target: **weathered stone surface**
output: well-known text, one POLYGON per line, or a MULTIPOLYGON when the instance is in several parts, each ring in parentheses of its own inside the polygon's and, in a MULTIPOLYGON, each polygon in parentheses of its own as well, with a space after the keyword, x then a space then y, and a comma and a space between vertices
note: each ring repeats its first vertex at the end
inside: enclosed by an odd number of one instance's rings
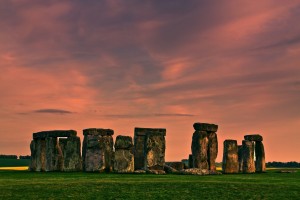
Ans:
POLYGON ((116 149, 130 149, 130 151, 133 147, 133 144, 132 137, 128 136, 122 136, 120 135, 116 137, 115 148, 116 149))
POLYGON ((237 141, 235 140, 225 140, 224 143, 223 158, 222 167, 223 173, 238 173, 239 169, 238 154, 238 148, 237 141))
POLYGON ((34 171, 45 171, 46 169, 46 143, 44 139, 34 139, 31 144, 32 160, 33 161, 32 163, 31 170, 34 171), (33 150, 35 151, 32 151, 33 150))
POLYGON ((208 161, 208 169, 212 171, 214 171, 216 170, 216 166, 215 164, 218 153, 218 143, 217 134, 214 132, 209 132, 208 135, 208 149, 207 153, 208 161))
POLYGON ((45 139, 46 145, 46 171, 61 171, 63 167, 63 155, 60 146, 59 146, 57 138, 53 137, 48 137, 45 139))
POLYGON ((158 128, 135 128, 134 135, 134 154, 135 170, 144 169, 145 169, 145 156, 146 154, 145 149, 146 135, 149 133, 156 133, 162 136, 165 136, 166 134, 166 129, 158 128))
POLYGON ((147 173, 152 174, 160 175, 164 175, 167 173, 163 170, 146 170, 147 173))
POLYGON ((111 171, 112 169, 113 163, 113 140, 112 136, 91 135, 87 134, 84 136, 83 151, 83 157, 84 155, 83 162, 84 162, 83 166, 83 170, 89 172, 94 172, 111 171))
POLYGON ((185 167, 184 168, 184 163, 180 162, 166 162, 166 166, 167 165, 177 170, 178 171, 180 171, 184 169, 185 167))
POLYGON ((61 137, 67 137, 76 136, 77 134, 78 133, 74 130, 52 130, 50 131, 43 131, 35 133, 33 133, 33 139, 44 139, 48 137, 56 137, 54 138, 61 137))
POLYGON ((239 172, 242 172, 243 170, 243 147, 242 149, 243 146, 242 145, 238 145, 238 154, 239 168, 239 172))
POLYGON ((146 170, 162 170, 164 169, 165 161, 165 150, 166 146, 165 139, 165 133, 161 134, 162 133, 152 132, 147 132, 145 142, 145 165, 144 165, 146 170))
POLYGON ((252 141, 261 141, 259 142, 263 141, 263 137, 261 135, 257 134, 253 134, 251 135, 245 135, 244 138, 245 140, 252 141))
POLYGON ((182 159, 181 162, 183 163, 184 167, 184 169, 188 169, 189 167, 189 159, 182 159))
POLYGON ((204 169, 208 169, 207 155, 208 145, 208 141, 207 132, 203 131, 195 131, 192 138, 192 147, 193 167, 196 168, 204 169))
POLYGON ((193 158, 192 154, 189 154, 189 160, 188 158, 189 162, 189 168, 193 168, 194 167, 193 164, 193 158))
POLYGON ((134 173, 137 174, 145 174, 147 172, 144 170, 135 170, 134 173))
POLYGON ((111 129, 95 128, 91 128, 89 129, 85 129, 83 130, 83 134, 84 136, 88 135, 101 136, 110 136, 114 135, 114 131, 111 129))
POLYGON ((203 123, 197 122, 196 124, 195 122, 193 126, 196 131, 202 131, 213 132, 217 132, 218 128, 218 125, 213 124, 203 123))
POLYGON ((72 137, 66 138, 60 138, 59 141, 59 146, 60 146, 63 157, 62 168, 61 170, 64 171, 81 171, 82 169, 81 150, 80 152, 81 146, 80 138, 76 136, 72 137))
POLYGON ((134 155, 132 151, 132 150, 121 149, 117 149, 115 150, 114 165, 114 171, 120 173, 129 173, 134 172, 134 155))
POLYGON ((255 161, 256 172, 262 172, 266 171, 265 159, 265 155, 264 146, 262 142, 256 142, 255 145, 255 149, 256 163, 255 161))
POLYGON ((255 168, 254 155, 254 142, 245 140, 243 140, 242 142, 243 148, 243 173, 253 173, 257 170, 255 168))
POLYGON ((29 170, 32 171, 36 171, 37 163, 37 157, 36 153, 37 149, 35 148, 37 148, 37 144, 36 140, 32 140, 30 144, 31 156, 31 160, 29 166, 29 170))
POLYGON ((210 173, 211 172, 207 169, 193 168, 189 168, 191 169, 185 169, 180 171, 180 173, 190 175, 209 175, 210 173))

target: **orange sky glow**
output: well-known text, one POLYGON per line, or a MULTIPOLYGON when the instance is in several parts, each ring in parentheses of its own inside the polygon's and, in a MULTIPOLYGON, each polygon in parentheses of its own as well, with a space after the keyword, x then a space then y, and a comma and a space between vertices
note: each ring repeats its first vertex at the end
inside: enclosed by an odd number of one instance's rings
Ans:
POLYGON ((112 128, 115 132, 114 137, 121 135, 133 136, 134 127, 167 128, 166 161, 175 161, 187 158, 191 151, 191 142, 194 122, 218 123, 219 152, 217 162, 222 160, 223 140, 228 139, 236 139, 240 145, 245 134, 261 134, 264 138, 266 161, 300 161, 300 103, 300 2, 296 0, 230 1, 193 0, 189 1, 175 0, 170 1, 110 0, 70 1, 9 0, 0 2, 0 70, 0 154, 10 154, 25 155, 30 154, 29 146, 33 132, 57 129, 74 129, 82 139, 82 129, 89 128, 112 128))

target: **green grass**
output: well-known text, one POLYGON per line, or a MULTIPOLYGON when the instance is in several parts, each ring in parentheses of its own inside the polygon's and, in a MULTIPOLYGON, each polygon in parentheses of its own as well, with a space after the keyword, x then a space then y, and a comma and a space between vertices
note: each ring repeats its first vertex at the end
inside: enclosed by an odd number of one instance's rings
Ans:
POLYGON ((213 175, 209 176, 175 175, 160 175, 138 174, 110 174, 88 173, 79 172, 77 173, 71 173, 53 172, 43 173, 23 171, 0 171, 0 199, 137 199, 141 200, 150 199, 299 199, 300 195, 300 170, 296 173, 277 173, 278 170, 271 170, 266 173, 258 174, 213 175))
POLYGON ((28 166, 30 162, 30 159, 14 159, 0 158, 0 167, 13 167, 24 166, 28 166))

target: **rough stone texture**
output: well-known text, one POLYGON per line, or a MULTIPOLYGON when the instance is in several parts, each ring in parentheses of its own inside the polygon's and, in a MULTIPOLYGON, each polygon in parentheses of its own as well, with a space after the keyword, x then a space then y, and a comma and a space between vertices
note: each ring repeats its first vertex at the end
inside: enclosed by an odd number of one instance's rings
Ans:
POLYGON ((133 149, 133 144, 132 137, 128 136, 122 136, 120 135, 116 137, 115 145, 115 149, 131 149, 129 150, 133 149))
POLYGON ((245 135, 244 138, 245 140, 252 141, 261 141, 259 142, 263 141, 263 137, 261 135, 257 134, 252 134, 254 135, 245 135))
POLYGON ((146 172, 150 174, 163 175, 167 173, 163 170, 147 170, 146 172))
POLYGON ((83 130, 83 134, 84 136, 88 135, 101 136, 110 136, 114 135, 114 131, 111 129, 95 128, 91 128, 89 129, 85 129, 83 130))
POLYGON ((134 172, 134 161, 133 146, 132 137, 128 136, 117 136, 115 144, 114 163, 114 171, 118 172, 119 173, 129 173, 134 172))
POLYGON ((164 171, 167 173, 176 173, 179 171, 174 168, 166 164, 164 166, 164 171))
POLYGON ((50 131, 43 131, 35 133, 33 133, 33 139, 44 139, 48 137, 56 137, 54 138, 61 137, 67 137, 76 136, 77 134, 78 133, 74 130, 52 130, 50 131))
POLYGON ((166 134, 166 129, 156 128, 135 128, 134 133, 134 162, 135 170, 144 169, 145 169, 145 147, 146 137, 147 133, 156 133, 162 135, 160 136, 165 136, 166 134))
POLYGON ((34 148, 32 149, 35 149, 35 159, 34 157, 35 163, 35 170, 32 171, 45 171, 46 169, 46 143, 44 139, 35 139, 34 142, 34 148))
POLYGON ((193 126, 196 131, 202 131, 213 132, 217 132, 218 128, 218 125, 205 123, 201 123, 197 122, 196 124, 195 122, 193 126))
POLYGON ((108 129, 85 129, 84 132, 84 136, 83 149, 82 154, 83 152, 83 170, 88 172, 105 171, 112 171, 113 161, 113 139, 111 135, 112 134, 112 130, 108 129), (104 134, 106 131, 106 135, 104 134))
POLYGON ((265 159, 265 155, 264 146, 262 142, 256 142, 255 145, 255 152, 256 160, 255 164, 256 172, 264 172, 266 170, 265 159))
POLYGON ((62 171, 81 171, 82 169, 82 164, 81 155, 80 148, 81 150, 81 145, 80 138, 76 136, 72 136, 74 137, 62 138, 59 139, 59 144, 61 151, 63 159, 62 166, 62 171))
POLYGON ((212 171, 216 171, 216 164, 215 166, 217 156, 218 154, 218 143, 217 134, 214 132, 209 132, 208 135, 208 149, 207 153, 208 159, 208 169, 212 171))
POLYGON ((165 139, 165 132, 163 133, 151 132, 147 132, 145 142, 145 164, 144 166, 145 170, 162 170, 164 169, 165 161, 165 150, 166 146, 165 139))
POLYGON ((243 170, 243 147, 242 149, 243 146, 242 145, 238 145, 238 154, 239 168, 239 172, 242 172, 243 170))
POLYGON ((242 143, 243 147, 243 173, 253 173, 257 170, 255 168, 254 155, 254 142, 245 140, 244 139, 242 143))
POLYGON ((185 169, 180 171, 180 173, 184 174, 193 175, 209 175, 210 173, 211 172, 207 169, 193 168, 189 168, 191 169, 185 169))
POLYGON ((173 168, 177 170, 178 171, 180 171, 184 169, 185 167, 184 168, 184 163, 180 162, 166 162, 166 166, 167 164, 168 166, 173 168))
POLYGON ((196 168, 204 169, 208 169, 207 155, 208 145, 208 141, 207 132, 205 131, 195 131, 192 138, 192 147, 193 167, 196 168))
POLYGON ((61 171, 62 169, 63 157, 61 149, 58 143, 58 142, 57 138, 53 137, 48 137, 45 139, 46 145, 46 171, 61 171))
POLYGON ((36 140, 32 140, 30 144, 31 156, 31 160, 29 166, 29 170, 32 171, 36 171, 37 161, 37 157, 36 153, 37 149, 35 148, 37 148, 37 144, 36 140))
POLYGON ((192 154, 189 154, 189 160, 188 158, 189 164, 189 168, 193 168, 194 167, 193 164, 193 158, 192 154))
POLYGON ((237 141, 235 140, 225 140, 224 143, 223 158, 222 167, 223 173, 238 173, 239 171, 238 152, 238 148, 237 141))

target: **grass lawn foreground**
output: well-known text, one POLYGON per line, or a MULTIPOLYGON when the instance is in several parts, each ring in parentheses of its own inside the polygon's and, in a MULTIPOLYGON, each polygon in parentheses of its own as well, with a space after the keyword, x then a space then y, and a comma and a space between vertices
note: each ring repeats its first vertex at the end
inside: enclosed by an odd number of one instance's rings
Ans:
POLYGON ((244 174, 222 175, 199 176, 187 175, 162 175, 140 174, 112 174, 75 172, 73 173, 53 172, 43 173, 24 171, 0 171, 0 199, 142 199, 140 200, 149 199, 300 199, 300 173, 299 169, 296 173, 278 173, 275 169, 261 174, 244 174))

